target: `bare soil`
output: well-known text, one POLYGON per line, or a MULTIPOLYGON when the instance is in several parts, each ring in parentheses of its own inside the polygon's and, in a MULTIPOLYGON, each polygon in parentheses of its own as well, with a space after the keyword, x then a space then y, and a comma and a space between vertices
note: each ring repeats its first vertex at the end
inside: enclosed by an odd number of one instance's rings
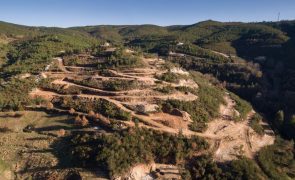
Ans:
POLYGON ((225 100, 228 104, 225 106, 220 106, 220 111, 221 117, 209 123, 208 126, 209 126, 205 134, 212 135, 216 135, 220 137, 220 141, 215 141, 212 145, 212 150, 214 153, 214 160, 222 162, 225 161, 229 161, 235 159, 240 156, 245 156, 249 158, 254 158, 255 153, 265 146, 273 144, 275 138, 273 134, 267 133, 262 136, 258 135, 249 125, 249 121, 251 117, 256 113, 253 111, 249 113, 247 119, 241 122, 235 122, 229 119, 233 116, 234 108, 234 101, 229 98, 230 97, 226 95, 225 100))
MULTIPOLYGON (((144 102, 148 104, 156 104, 158 100, 176 99, 183 101, 195 101, 198 97, 194 94, 177 91, 170 94, 162 94, 153 90, 156 86, 160 87, 164 85, 177 86, 187 86, 198 89, 198 85, 193 80, 183 80, 178 83, 160 82, 155 76, 167 72, 167 70, 163 70, 164 61, 156 58, 143 58, 144 67, 140 68, 133 68, 122 70, 108 70, 114 75, 110 76, 90 75, 85 74, 74 67, 64 67, 62 59, 58 58, 60 71, 62 72, 57 73, 51 72, 45 72, 48 77, 57 78, 51 83, 58 84, 65 84, 69 86, 75 86, 97 92, 97 95, 89 94, 78 94, 79 97, 91 100, 99 98, 107 100, 126 112, 130 112, 132 116, 140 120, 139 126, 174 134, 181 133, 186 136, 197 135, 208 139, 211 144, 211 150, 214 154, 215 161, 226 161, 234 159, 242 155, 253 159, 255 153, 262 147, 274 143, 274 137, 272 132, 262 136, 257 135, 249 125, 249 119, 255 112, 251 112, 246 120, 241 122, 232 122, 233 116, 238 114, 234 108, 235 103, 227 94, 224 98, 227 105, 220 105, 220 117, 209 123, 207 131, 203 133, 193 132, 188 127, 190 123, 182 117, 159 112, 157 113, 141 114, 132 109, 128 108, 128 105, 135 105, 144 102), (97 88, 89 87, 66 81, 65 77, 74 79, 85 78, 97 78, 102 80, 123 79, 137 80, 148 85, 145 89, 136 89, 125 91, 107 91, 97 88), (99 93, 111 93, 112 95, 103 96, 99 93), (74 71, 69 71, 72 69, 77 69, 74 71)), ((50 101, 53 97, 72 96, 70 95, 63 95, 47 91, 43 91, 38 88, 31 92, 31 96, 42 96, 50 101)), ((122 123, 128 126, 135 126, 134 122, 130 121, 126 122, 122 121, 122 123)), ((179 70, 182 74, 186 74, 186 71, 179 70)))

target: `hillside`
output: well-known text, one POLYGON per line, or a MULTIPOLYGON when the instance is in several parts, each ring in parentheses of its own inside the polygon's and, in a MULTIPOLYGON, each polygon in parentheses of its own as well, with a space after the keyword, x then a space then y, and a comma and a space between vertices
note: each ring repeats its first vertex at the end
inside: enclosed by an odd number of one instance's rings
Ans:
MULTIPOLYGON (((226 82, 227 88, 252 102, 258 110, 268 115, 273 122, 273 126, 281 130, 284 135, 290 138, 294 137, 293 130, 289 129, 293 125, 294 104, 288 100, 294 95, 294 86, 293 82, 294 70, 294 54, 292 50, 294 47, 294 21, 283 21, 279 23, 240 23, 236 22, 230 23, 224 23, 213 21, 204 21, 193 25, 161 27, 153 26, 108 26, 113 30, 108 32, 116 32, 116 40, 130 47, 140 49, 145 52, 158 53, 159 55, 166 56, 171 52, 175 52, 192 55, 199 58, 191 57, 182 58, 176 57, 171 57, 172 61, 181 64, 184 68, 212 74, 222 82, 226 82), (278 111, 283 111, 285 115, 283 124, 277 123, 275 117, 278 111), (179 42, 185 43, 184 47, 176 46, 179 42), (149 27, 148 34, 142 31, 149 27), (230 61, 226 61, 224 57, 229 57, 230 61), (215 60, 213 62, 205 60, 207 59, 215 60), (132 32, 132 36, 127 32, 132 32)), ((112 41, 112 39, 107 39, 103 38, 105 32, 100 32, 99 39, 112 41)), ((90 27, 94 31, 101 28, 100 26, 90 27)), ((74 28, 84 31, 84 28, 74 28)))
POLYGON ((0 178, 33 179, 116 178, 197 179, 290 179, 295 178, 294 159, 294 144, 287 139, 294 139, 295 120, 294 97, 295 87, 293 83, 295 67, 293 67, 295 22, 264 23, 225 23, 213 21, 205 21, 191 25, 161 27, 154 25, 126 25, 116 26, 108 25, 64 28, 30 27, 1 22, 0 27, 0 145, 0 178))

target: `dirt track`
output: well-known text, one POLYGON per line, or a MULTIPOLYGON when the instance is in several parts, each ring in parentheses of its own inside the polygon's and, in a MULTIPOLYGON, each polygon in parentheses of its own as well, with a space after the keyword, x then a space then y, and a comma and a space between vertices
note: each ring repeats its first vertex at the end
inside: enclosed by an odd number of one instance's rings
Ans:
POLYGON ((208 129, 204 134, 211 135, 215 135, 220 137, 220 141, 213 142, 212 149, 214 152, 214 160, 224 162, 222 161, 227 161, 235 159, 239 156, 245 156, 249 158, 253 158, 255 154, 258 150, 264 146, 273 144, 275 138, 273 135, 267 134, 261 136, 254 132, 254 130, 249 126, 249 122, 251 118, 256 112, 252 111, 248 114, 247 119, 241 122, 236 122, 228 120, 233 116, 234 108, 234 102, 227 95, 224 100, 227 102, 227 106, 221 106, 220 111, 221 117, 213 121, 208 124, 208 129))
MULTIPOLYGON (((152 82, 151 85, 160 80, 153 77, 157 74, 166 72, 161 69, 162 65, 159 60, 153 59, 144 59, 144 63, 146 63, 148 68, 135 68, 119 72, 115 70, 109 70, 114 76, 86 75, 75 72, 67 71, 72 67, 64 67, 62 59, 59 59, 59 67, 62 72, 56 73, 50 72, 46 72, 48 77, 58 78, 51 83, 58 84, 65 84, 69 86, 73 86, 99 93, 111 94, 113 95, 102 95, 82 94, 76 95, 82 98, 86 98, 90 100, 98 98, 107 100, 126 112, 130 112, 132 116, 138 118, 140 122, 139 126, 170 133, 175 134, 181 133, 186 136, 190 136, 194 135, 206 138, 211 142, 211 150, 214 154, 214 159, 217 161, 225 161, 234 159, 240 155, 244 155, 250 158, 262 147, 273 143, 275 138, 271 135, 258 136, 249 126, 249 119, 255 112, 250 113, 245 121, 236 123, 229 120, 238 112, 234 109, 235 103, 227 94, 225 97, 226 105, 220 105, 220 117, 209 123, 208 130, 204 133, 194 132, 188 129, 188 122, 184 122, 183 118, 162 114, 152 114, 146 115, 138 114, 137 112, 126 107, 128 105, 129 101, 133 103, 140 102, 143 100, 147 102, 152 102, 158 99, 164 100, 171 99, 178 99, 184 101, 192 101, 197 99, 197 96, 189 93, 176 92, 171 94, 154 94, 153 90, 149 88, 143 89, 136 89, 125 91, 106 91, 101 89, 90 87, 67 81, 64 79, 65 77, 94 78, 105 80, 115 79, 136 80, 146 82, 152 82), (155 64, 159 65, 155 68, 155 64)), ((70 95, 63 95, 48 91, 43 91, 39 89, 35 89, 31 94, 33 96, 41 96, 49 100, 56 96, 72 96, 70 95)), ((123 121, 121 122, 128 126, 135 126, 134 122, 130 121, 127 122, 123 121)), ((179 86, 177 84, 162 82, 163 85, 179 86)), ((192 85, 197 88, 197 85, 192 85)))

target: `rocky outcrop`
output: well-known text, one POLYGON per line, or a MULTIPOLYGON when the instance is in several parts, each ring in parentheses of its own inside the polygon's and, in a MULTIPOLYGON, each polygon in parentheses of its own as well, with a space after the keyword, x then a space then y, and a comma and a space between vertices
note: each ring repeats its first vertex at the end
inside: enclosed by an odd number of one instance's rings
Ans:
POLYGON ((184 121, 192 122, 191 117, 191 115, 185 111, 182 111, 178 109, 174 108, 171 113, 173 115, 179 116, 183 118, 184 121))

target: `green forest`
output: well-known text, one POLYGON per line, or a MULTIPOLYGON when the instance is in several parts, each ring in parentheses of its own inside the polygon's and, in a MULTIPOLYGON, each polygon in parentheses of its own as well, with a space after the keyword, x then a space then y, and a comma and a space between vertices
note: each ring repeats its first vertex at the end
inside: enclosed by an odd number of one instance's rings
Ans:
MULTIPOLYGON (((177 134, 161 133, 150 129, 135 127, 121 130, 107 129, 108 133, 102 134, 77 130, 73 133, 60 137, 59 141, 66 142, 67 151, 59 153, 66 153, 75 168, 90 168, 99 167, 108 172, 109 178, 123 174, 131 167, 137 164, 153 162, 171 164, 176 164, 179 168, 183 179, 295 179, 294 143, 295 131, 295 21, 244 23, 229 22, 225 23, 210 20, 190 25, 169 26, 143 25, 119 26, 109 25, 64 28, 36 27, 22 26, 4 22, 0 22, 0 112, 27 110, 26 107, 39 105, 46 100, 37 98, 33 99, 29 97, 29 93, 35 88, 52 91, 64 96, 52 99, 53 105, 65 111, 78 111, 85 114, 100 113, 109 119, 127 122, 138 122, 143 121, 132 116, 130 112, 124 111, 105 99, 91 100, 77 96, 85 91, 91 94, 97 93, 88 89, 75 86, 51 85, 52 79, 45 81, 40 80, 41 72, 46 71, 47 66, 54 66, 51 59, 58 56, 64 57, 66 66, 76 65, 83 68, 86 63, 74 56, 80 53, 85 53, 100 59, 90 66, 95 68, 99 73, 92 76, 108 73, 115 77, 120 77, 106 70, 125 70, 129 68, 138 68, 144 66, 141 56, 149 54, 188 71, 198 85, 198 90, 168 86, 157 89, 158 93, 168 94, 176 90, 185 94, 190 93, 199 97, 195 100, 187 102, 170 99, 164 100, 159 100, 159 111, 170 114, 174 109, 190 113, 192 121, 188 128, 195 132, 203 132, 208 128, 206 124, 218 116, 219 104, 226 104, 223 97, 226 92, 236 102, 234 107, 240 115, 234 119, 234 123, 243 121, 253 108, 258 113, 252 117, 250 125, 255 132, 263 137, 264 131, 260 121, 267 120, 277 136, 274 144, 262 148, 252 160, 242 156, 236 160, 222 163, 213 161, 212 153, 199 156, 193 152, 210 150, 208 142, 201 137, 195 136, 188 138, 181 133, 177 134), (117 49, 112 52, 102 53, 102 45, 106 42, 110 43, 117 49), (137 54, 125 53, 123 46, 135 50, 137 54), (28 78, 20 78, 25 73, 32 75, 28 78)), ((80 80, 63 79, 71 83, 104 90, 114 94, 119 91, 129 91, 142 87, 136 80, 126 80, 121 76, 122 80, 97 80, 84 78, 78 73, 80 80)), ((170 72, 155 76, 159 82, 178 83, 180 79, 186 79, 181 75, 176 75, 170 72)), ((101 93, 97 95, 110 95, 101 93)), ((2 163, 0 159, 0 168, 2 163)))

